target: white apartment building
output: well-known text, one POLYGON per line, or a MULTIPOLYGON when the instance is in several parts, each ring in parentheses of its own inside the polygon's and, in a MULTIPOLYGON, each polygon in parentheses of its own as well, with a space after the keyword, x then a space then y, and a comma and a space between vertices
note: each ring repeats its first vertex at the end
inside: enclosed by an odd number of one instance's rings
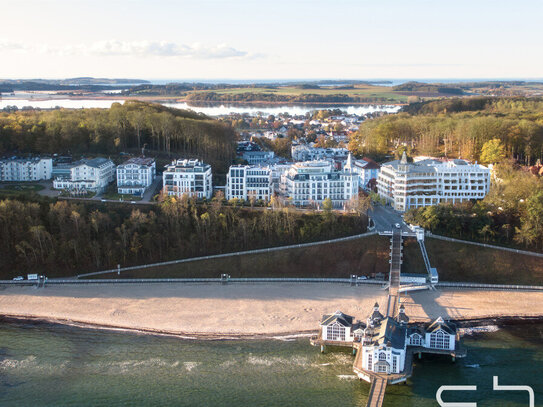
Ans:
POLYGON ((185 194, 193 196, 199 199, 211 199, 213 191, 212 186, 212 171, 210 165, 196 159, 179 159, 166 166, 163 175, 163 192, 168 195, 180 197, 185 194))
POLYGON ((92 159, 83 159, 73 164, 70 169, 70 177, 57 177, 52 184, 55 189, 62 189, 77 193, 94 192, 98 193, 104 191, 108 184, 114 180, 115 176, 115 165, 110 159, 102 158, 96 158, 92 159))
POLYGON ((477 164, 473 164, 461 159, 446 160, 426 159, 408 164, 405 152, 402 159, 383 164, 377 180, 378 193, 399 212, 414 208, 434 205, 444 202, 456 203, 467 200, 484 198, 490 189, 490 171, 487 167, 477 164))
POLYGON ((132 158, 117 167, 117 189, 119 194, 129 194, 143 196, 144 192, 152 183, 156 174, 156 164, 154 159, 150 158, 136 157, 138 158, 132 158))
MULTIPOLYGON (((359 160, 353 160, 351 166, 352 172, 358 174, 359 178, 359 187, 365 189, 370 189, 372 185, 375 185, 380 169, 380 165, 374 161, 368 158, 364 158, 359 160)), ((347 163, 345 168, 347 169, 347 163)))
POLYGON ((345 148, 327 148, 313 147, 309 145, 303 144, 299 145, 293 145, 291 148, 291 156, 294 161, 308 161, 323 160, 328 159, 341 161, 346 159, 350 152, 345 148))
POLYGON ((14 157, 12 158, 0 160, 0 181, 35 181, 52 179, 52 158, 18 158, 14 157))
POLYGON ((319 205, 327 198, 331 199, 334 207, 341 207, 349 200, 354 197, 358 197, 358 175, 350 171, 339 171, 335 170, 330 162, 324 161, 309 161, 293 164, 290 169, 281 175, 280 190, 283 200, 287 201, 297 206, 304 206, 316 204, 319 205))
POLYGON ((230 167, 227 177, 226 192, 226 199, 231 199, 236 198, 247 201, 253 199, 257 200, 270 201, 273 191, 272 182, 272 172, 270 168, 265 167, 242 165, 235 165, 230 167))

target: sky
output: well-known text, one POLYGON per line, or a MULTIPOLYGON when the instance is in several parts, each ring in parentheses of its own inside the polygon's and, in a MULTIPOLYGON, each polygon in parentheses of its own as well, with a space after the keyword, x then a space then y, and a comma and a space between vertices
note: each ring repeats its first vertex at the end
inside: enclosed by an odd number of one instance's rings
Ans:
POLYGON ((543 1, 539 0, 457 0, 453 1, 425 0, 287 0, 192 0, 40 0, 11 1, 0 0, 0 78, 65 78, 81 76, 153 79, 314 79, 441 78, 543 78, 543 23, 543 1))

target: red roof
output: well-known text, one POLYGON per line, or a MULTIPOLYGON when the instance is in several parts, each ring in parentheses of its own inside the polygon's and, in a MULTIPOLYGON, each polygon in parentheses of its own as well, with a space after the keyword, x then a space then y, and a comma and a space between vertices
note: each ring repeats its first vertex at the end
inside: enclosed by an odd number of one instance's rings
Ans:
POLYGON ((367 157, 363 157, 362 159, 368 163, 364 168, 365 169, 380 169, 380 165, 377 163, 372 159, 367 157))

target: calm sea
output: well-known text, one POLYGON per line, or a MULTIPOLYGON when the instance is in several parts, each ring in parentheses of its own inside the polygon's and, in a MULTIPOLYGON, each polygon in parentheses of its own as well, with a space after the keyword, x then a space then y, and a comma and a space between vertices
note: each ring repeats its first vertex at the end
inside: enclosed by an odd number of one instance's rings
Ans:
MULTIPOLYGON (((370 386, 353 378, 351 367, 352 355, 346 351, 334 351, 323 355, 309 344, 307 339, 254 341, 188 341, 175 338, 85 329, 35 323, 2 323, 0 327, 0 407, 41 406, 242 406, 364 406, 370 386)), ((528 398, 524 393, 492 392, 492 376, 499 376, 500 384, 530 384, 536 391, 536 405, 543 404, 543 325, 509 328, 464 339, 470 353, 466 359, 453 363, 447 358, 426 358, 416 362, 413 378, 405 385, 389 386, 384 406, 437 406, 435 391, 443 384, 478 385, 478 392, 445 397, 446 401, 478 401, 480 406, 528 406, 528 398)))

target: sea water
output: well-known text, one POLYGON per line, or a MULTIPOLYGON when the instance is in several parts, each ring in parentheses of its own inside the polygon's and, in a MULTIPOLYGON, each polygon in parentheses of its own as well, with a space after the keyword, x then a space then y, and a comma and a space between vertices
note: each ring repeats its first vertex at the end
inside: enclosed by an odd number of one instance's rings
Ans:
MULTIPOLYGON (((307 337, 288 340, 255 340, 203 341, 185 340, 173 337, 106 331, 30 322, 0 323, 0 407, 41 406, 326 406, 365 406, 370 385, 354 377, 352 370, 353 356, 349 350, 331 349, 325 354, 310 346, 307 337)), ((413 377, 404 385, 388 386, 384 406, 437 406, 435 394, 440 385, 478 385, 477 392, 444 393, 444 401, 477 401, 479 406, 528 406, 528 393, 492 391, 492 376, 498 376, 501 385, 519 384, 532 386, 536 393, 536 405, 543 405, 543 325, 524 325, 466 337, 464 343, 468 350, 468 357, 453 363, 449 357, 426 357, 415 361, 413 377)))

